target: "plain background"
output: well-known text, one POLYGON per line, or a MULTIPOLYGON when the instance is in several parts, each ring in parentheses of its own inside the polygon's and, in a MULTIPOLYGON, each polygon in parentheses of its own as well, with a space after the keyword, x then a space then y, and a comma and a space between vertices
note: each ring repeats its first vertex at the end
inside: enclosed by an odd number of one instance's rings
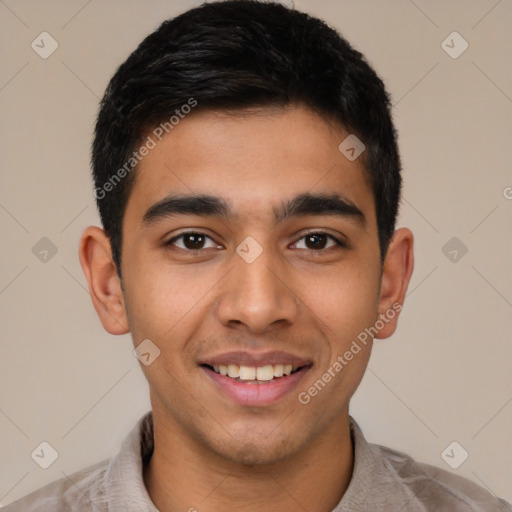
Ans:
MULTIPOLYGON (((390 339, 376 342, 367 373, 352 403, 351 413, 359 422, 369 440, 407 452, 415 458, 450 470, 440 453, 455 440, 469 453, 469 458, 455 471, 512 502, 512 268, 512 179, 510 151, 512 144, 511 2, 507 0, 450 1, 402 0, 295 0, 295 7, 321 17, 338 29, 366 57, 386 83, 394 104, 393 113, 399 134, 405 185, 399 225, 411 228, 416 238, 416 267, 397 333, 390 339), (455 30, 469 43, 467 50, 455 60, 440 45, 455 30)), ((90 178, 89 151, 98 103, 113 72, 139 42, 163 21, 200 2, 190 1, 4 1, 0 2, 0 39, 3 60, 0 70, 1 158, 0 221, 3 241, 0 256, 0 297, 2 338, 0 348, 0 500, 4 505, 55 479, 114 455, 127 432, 149 407, 147 384, 133 354, 130 335, 115 338, 103 331, 93 309, 76 253, 80 234, 88 224, 98 224, 90 178), (42 470, 29 456, 41 441, 48 441, 60 454, 50 469, 42 470), (42 31, 50 33, 60 46, 48 59, 42 59, 30 46, 42 31), (43 236, 51 240, 58 252, 44 264, 31 250, 43 236)), ((447 44, 461 49, 459 38, 447 44)))

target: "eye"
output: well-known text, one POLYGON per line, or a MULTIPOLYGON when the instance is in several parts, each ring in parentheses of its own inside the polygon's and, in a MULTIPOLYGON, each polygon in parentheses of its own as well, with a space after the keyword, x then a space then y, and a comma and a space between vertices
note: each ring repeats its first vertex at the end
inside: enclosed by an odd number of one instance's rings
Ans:
POLYGON ((205 234, 198 232, 185 232, 171 239, 165 244, 166 246, 171 245, 190 252, 194 251, 198 251, 209 248, 216 248, 220 247, 210 237, 205 234), (207 241, 211 241, 209 246, 205 245, 207 241))
POLYGON ((300 249, 307 249, 317 251, 323 251, 330 248, 338 246, 339 247, 346 247, 346 245, 335 237, 327 233, 321 232, 313 232, 309 233, 300 239, 295 245, 300 244, 303 240, 305 247, 297 247, 300 249), (331 245, 328 245, 330 241, 331 245))
MULTIPOLYGON (((201 251, 210 248, 216 248, 223 249, 212 238, 205 234, 200 232, 190 231, 181 234, 172 238, 164 244, 167 246, 173 246, 193 254, 199 253, 201 251)), ((335 247, 346 247, 346 244, 332 235, 324 232, 311 232, 301 238, 294 244, 295 248, 316 251, 323 251, 335 247), (304 244, 303 248, 297 245, 304 244)))

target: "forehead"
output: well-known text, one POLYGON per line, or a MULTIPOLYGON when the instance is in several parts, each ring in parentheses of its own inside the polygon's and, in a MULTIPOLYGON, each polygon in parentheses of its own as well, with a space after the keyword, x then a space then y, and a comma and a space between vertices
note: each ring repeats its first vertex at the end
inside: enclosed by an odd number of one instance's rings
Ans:
POLYGON ((127 208, 126 216, 141 221, 148 209, 171 194, 186 195, 205 195, 223 198, 228 206, 230 218, 235 222, 248 217, 252 219, 275 219, 276 209, 283 205, 283 200, 305 194, 324 195, 340 195, 363 211, 371 223, 374 209, 373 196, 361 158, 351 161, 339 150, 339 145, 349 134, 342 126, 327 121, 314 112, 302 107, 230 112, 197 111, 185 117, 159 140, 150 131, 148 136, 154 139, 155 145, 139 164, 127 208))

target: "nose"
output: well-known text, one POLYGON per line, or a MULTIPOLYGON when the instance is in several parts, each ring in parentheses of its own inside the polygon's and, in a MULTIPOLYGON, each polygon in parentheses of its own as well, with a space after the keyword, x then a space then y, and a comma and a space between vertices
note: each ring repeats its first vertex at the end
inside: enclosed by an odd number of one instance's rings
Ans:
POLYGON ((223 282, 220 295, 217 301, 217 314, 220 322, 224 325, 231 328, 243 328, 255 334, 262 334, 272 330, 279 326, 291 325, 295 322, 299 313, 298 298, 294 292, 290 277, 282 265, 278 265, 268 250, 264 250, 256 260, 251 263, 246 262, 235 253, 234 258, 234 267, 223 282))

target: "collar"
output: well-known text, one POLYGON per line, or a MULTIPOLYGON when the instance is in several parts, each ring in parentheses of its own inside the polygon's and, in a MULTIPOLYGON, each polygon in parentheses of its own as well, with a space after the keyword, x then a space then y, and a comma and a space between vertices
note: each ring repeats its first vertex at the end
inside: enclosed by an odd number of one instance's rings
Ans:
POLYGON ((140 418, 136 425, 124 440, 118 454, 111 459, 106 472, 104 482, 109 512, 126 512, 127 508, 131 512, 159 512, 153 503, 144 484, 143 475, 143 466, 148 463, 154 448, 152 411, 150 411, 140 418))
MULTIPOLYGON (((154 447, 152 411, 149 411, 139 419, 136 425, 124 440, 118 454, 111 459, 105 474, 104 486, 107 499, 109 512, 126 512, 126 504, 130 504, 129 512, 159 512, 151 500, 143 481, 143 469, 151 457, 154 447)), ((376 491, 372 477, 378 472, 376 467, 381 461, 375 455, 354 418, 349 415, 351 437, 354 453, 354 463, 352 476, 347 490, 333 512, 346 512, 359 509, 366 499, 369 490, 376 491)))

